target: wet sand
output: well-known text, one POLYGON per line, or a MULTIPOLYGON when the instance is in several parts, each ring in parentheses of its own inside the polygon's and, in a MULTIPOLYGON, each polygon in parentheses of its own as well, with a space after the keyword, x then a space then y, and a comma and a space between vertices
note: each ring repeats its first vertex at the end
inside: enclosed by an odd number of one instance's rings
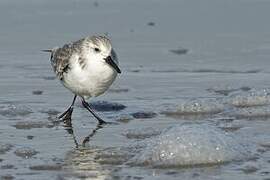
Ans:
POLYGON ((270 178, 270 122, 270 70, 270 27, 268 23, 270 1, 243 0, 229 1, 221 1, 207 0, 202 2, 180 1, 105 1, 62 1, 27 0, 22 2, 2 0, 0 4, 0 95, 0 179, 153 179, 262 179, 266 180, 270 178), (118 54, 121 68, 123 72, 108 92, 102 96, 90 100, 101 116, 112 124, 99 128, 95 119, 77 101, 72 120, 73 129, 69 129, 56 122, 56 117, 68 107, 72 100, 72 94, 61 85, 51 70, 48 55, 39 51, 97 33, 109 33, 118 54))

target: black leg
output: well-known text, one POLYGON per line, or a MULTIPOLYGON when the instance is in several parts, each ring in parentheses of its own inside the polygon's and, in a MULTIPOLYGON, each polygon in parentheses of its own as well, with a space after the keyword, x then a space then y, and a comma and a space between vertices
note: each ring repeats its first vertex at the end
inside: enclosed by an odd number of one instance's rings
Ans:
POLYGON ((64 121, 68 125, 70 124, 71 126, 71 118, 73 110, 74 105, 77 95, 74 95, 74 97, 72 103, 68 109, 58 117, 59 119, 64 121))
POLYGON ((95 117, 98 121, 100 125, 104 124, 108 123, 107 122, 100 118, 94 111, 89 104, 90 103, 87 103, 84 99, 83 97, 82 100, 82 105, 95 117))

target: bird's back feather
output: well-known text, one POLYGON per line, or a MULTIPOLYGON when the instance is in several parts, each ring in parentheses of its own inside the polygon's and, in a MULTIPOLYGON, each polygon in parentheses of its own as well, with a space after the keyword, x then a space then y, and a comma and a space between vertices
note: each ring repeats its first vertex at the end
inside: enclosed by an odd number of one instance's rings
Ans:
POLYGON ((82 44, 84 40, 84 38, 73 43, 67 44, 60 48, 58 48, 52 51, 51 60, 51 64, 55 73, 60 80, 63 80, 63 77, 64 73, 68 73, 67 72, 70 68, 70 61, 72 60, 71 56, 75 54, 73 53, 80 54, 81 54, 82 48, 82 44))

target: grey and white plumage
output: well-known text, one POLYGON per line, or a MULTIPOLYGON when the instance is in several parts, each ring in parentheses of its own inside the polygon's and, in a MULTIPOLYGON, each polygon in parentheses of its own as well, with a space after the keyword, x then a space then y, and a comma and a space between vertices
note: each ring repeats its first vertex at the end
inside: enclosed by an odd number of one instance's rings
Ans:
POLYGON ((110 40, 104 36, 92 36, 84 38, 72 43, 64 45, 62 48, 53 48, 51 56, 51 63, 54 71, 65 87, 69 89, 74 93, 85 98, 96 96, 104 93, 109 87, 115 79, 117 74, 117 70, 111 65, 107 63, 105 59, 110 56, 112 61, 117 67, 118 63, 116 54, 112 47, 110 40))
POLYGON ((50 50, 44 50, 51 53, 51 64, 55 73, 58 78, 67 89, 74 93, 74 97, 73 101, 71 105, 59 118, 66 121, 67 119, 71 122, 71 117, 73 110, 73 106, 77 96, 80 96, 84 107, 96 117, 100 124, 106 123, 95 113, 91 107, 85 100, 91 97, 95 97, 100 95, 104 93, 111 85, 114 81, 118 73, 122 73, 118 66, 118 62, 116 54, 109 39, 104 36, 90 36, 72 43, 66 44, 62 47, 57 47, 50 50))

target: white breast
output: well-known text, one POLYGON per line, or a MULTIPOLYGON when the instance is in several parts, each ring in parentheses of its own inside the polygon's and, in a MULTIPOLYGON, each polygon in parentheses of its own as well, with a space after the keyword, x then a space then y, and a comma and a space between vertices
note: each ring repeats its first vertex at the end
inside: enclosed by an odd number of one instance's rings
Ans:
POLYGON ((70 66, 70 70, 69 72, 65 74, 63 83, 65 87, 69 89, 74 93, 80 96, 84 96, 85 98, 94 97, 98 96, 102 94, 108 89, 115 79, 117 75, 117 74, 114 69, 107 64, 101 61, 89 61, 85 67, 86 68, 82 68, 79 63, 78 60, 79 57, 76 55, 72 57, 74 59, 70 62, 72 62, 70 66))

